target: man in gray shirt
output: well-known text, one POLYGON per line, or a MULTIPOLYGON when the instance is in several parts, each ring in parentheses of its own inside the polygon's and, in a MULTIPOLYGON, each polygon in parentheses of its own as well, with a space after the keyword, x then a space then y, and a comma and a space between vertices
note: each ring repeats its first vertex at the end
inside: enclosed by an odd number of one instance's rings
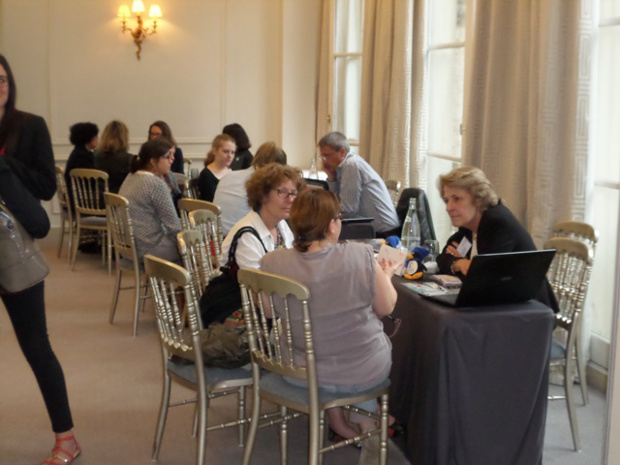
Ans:
POLYGON ((327 173, 329 188, 339 197, 341 205, 341 212, 347 217, 368 217, 373 218, 373 225, 378 235, 383 237, 388 233, 395 233, 399 227, 399 220, 385 183, 374 169, 362 158, 358 155, 351 153, 349 144, 345 135, 339 132, 331 132, 322 137, 318 144, 324 171, 327 173))

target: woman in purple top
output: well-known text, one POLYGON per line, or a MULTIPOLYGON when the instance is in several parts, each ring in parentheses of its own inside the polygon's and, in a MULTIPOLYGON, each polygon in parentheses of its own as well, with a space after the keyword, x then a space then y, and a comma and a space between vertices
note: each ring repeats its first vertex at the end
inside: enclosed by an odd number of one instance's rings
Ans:
MULTIPOLYGON (((290 215, 290 225, 294 235, 294 249, 279 249, 263 256, 260 269, 300 281, 310 289, 310 303, 319 387, 345 394, 353 394, 371 389, 386 381, 391 367, 391 344, 384 331, 380 319, 390 314, 396 302, 396 292, 391 282, 394 264, 376 263, 371 245, 356 243, 338 243, 341 226, 339 202, 333 193, 325 190, 307 190, 298 196, 293 203, 290 215)), ((359 434, 347 423, 340 407, 327 410, 331 428, 342 437, 350 438, 359 434)), ((367 417, 351 414, 350 421, 358 424, 362 431, 377 429, 373 421, 367 417)), ((293 347, 294 358, 303 363, 305 356, 303 338, 297 338, 298 346, 293 347)), ((377 404, 374 400, 359 405, 365 410, 373 412, 377 410, 377 404)), ((300 325, 292 328, 294 333, 302 333, 300 325)))

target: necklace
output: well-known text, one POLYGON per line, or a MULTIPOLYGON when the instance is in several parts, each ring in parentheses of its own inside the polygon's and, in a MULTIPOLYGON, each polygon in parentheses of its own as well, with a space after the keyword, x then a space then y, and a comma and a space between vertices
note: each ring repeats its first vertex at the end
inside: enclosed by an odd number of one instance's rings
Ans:
POLYGON ((279 227, 276 224, 276 238, 274 241, 274 248, 286 247, 285 246, 284 240, 280 231, 279 227))

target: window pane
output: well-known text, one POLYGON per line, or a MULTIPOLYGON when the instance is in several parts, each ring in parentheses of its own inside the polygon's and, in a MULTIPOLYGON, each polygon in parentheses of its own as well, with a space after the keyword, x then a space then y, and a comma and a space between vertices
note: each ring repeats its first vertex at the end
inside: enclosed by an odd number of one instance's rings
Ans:
POLYGON ((336 0, 335 23, 335 40, 334 49, 335 53, 361 53, 362 49, 363 14, 364 6, 364 2, 359 0, 336 0))
POLYGON ((432 46, 443 43, 461 42, 465 40, 465 22, 466 0, 433 0, 430 4, 430 20, 429 29, 430 27, 429 45, 432 46))
POLYGON ((615 17, 620 17, 620 2, 617 0, 600 0, 600 20, 603 21, 608 20, 615 17))
POLYGON ((361 81, 361 57, 339 57, 335 59, 334 96, 334 130, 342 132, 350 139, 354 139, 359 140, 360 117, 361 81))
POLYGON ((426 193, 429 201, 433 223, 441 251, 446 244, 447 240, 456 230, 452 225, 449 217, 445 210, 445 205, 438 191, 437 186, 439 175, 446 174, 452 170, 460 166, 460 163, 456 163, 441 159, 429 157, 427 164, 427 176, 426 193))
POLYGON ((620 63, 620 26, 599 28, 599 53, 598 62, 597 103, 595 135, 596 180, 601 181, 620 182, 620 136, 618 135, 620 118, 620 63))
POLYGON ((428 146, 429 152, 442 154, 457 157, 461 157, 461 142, 460 127, 463 111, 464 73, 464 48, 431 51, 429 55, 429 121, 428 146))
POLYGON ((617 246, 618 228, 618 219, 620 192, 615 189, 596 187, 594 191, 594 223, 599 233, 599 241, 597 245, 588 295, 593 303, 592 316, 592 332, 608 340, 611 340, 611 329, 612 311, 614 304, 615 274, 616 261, 618 256, 617 246))

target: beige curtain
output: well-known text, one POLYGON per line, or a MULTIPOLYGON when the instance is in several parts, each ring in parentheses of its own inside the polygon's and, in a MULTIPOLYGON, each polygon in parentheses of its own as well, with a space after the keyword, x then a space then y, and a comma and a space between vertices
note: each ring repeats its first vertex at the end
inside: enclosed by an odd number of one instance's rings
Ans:
POLYGON ((411 163, 411 148, 412 88, 413 14, 414 0, 365 0, 364 25, 360 143, 360 153, 378 172, 385 179, 395 179, 407 184, 411 163))
MULTIPOLYGON (((322 0, 320 44, 317 83, 318 81, 316 113, 317 117, 315 132, 315 139, 318 143, 321 137, 332 130, 331 119, 331 109, 332 105, 330 99, 331 97, 329 92, 331 75, 330 50, 332 32, 330 30, 331 19, 330 0, 322 0)), ((316 160, 317 166, 320 170, 320 162, 316 160)))
POLYGON ((522 0, 516 1, 486 0, 477 2, 471 83, 464 118, 464 163, 478 166, 484 170, 507 205, 524 224, 539 246, 549 237, 553 223, 560 219, 584 219, 587 196, 591 188, 587 183, 589 137, 587 116, 590 103, 591 74, 592 0, 522 0))

